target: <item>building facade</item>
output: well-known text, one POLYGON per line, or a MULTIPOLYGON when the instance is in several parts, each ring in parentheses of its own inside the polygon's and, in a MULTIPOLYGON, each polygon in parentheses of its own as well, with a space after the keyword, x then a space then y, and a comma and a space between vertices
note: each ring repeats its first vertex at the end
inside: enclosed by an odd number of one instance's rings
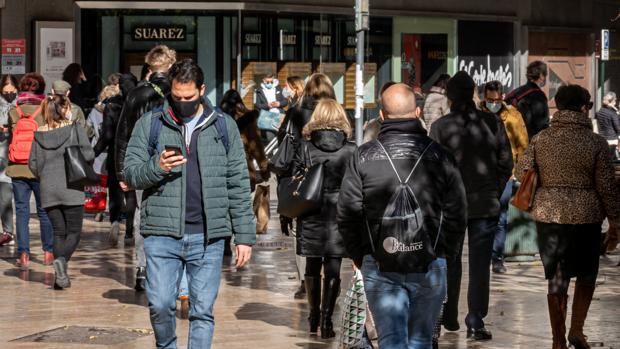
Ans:
MULTIPOLYGON (((287 0, 239 1, 140 1, 0 0, 1 39, 23 40, 26 52, 24 64, 26 71, 45 68, 50 80, 60 70, 50 62, 63 54, 66 61, 79 61, 89 76, 101 80, 113 72, 132 72, 139 77, 145 53, 155 44, 162 43, 177 49, 179 57, 194 57, 205 71, 208 97, 216 102, 228 88, 240 88, 248 104, 252 104, 253 90, 266 73, 275 73, 281 81, 292 75, 306 77, 315 72, 327 73, 334 83, 338 100, 348 108, 354 107, 355 32, 353 0, 309 0, 304 2, 287 0), (64 46, 53 35, 74 41, 64 46), (52 29, 61 21, 60 28, 52 29)), ((550 63, 549 83, 545 88, 553 105, 554 93, 562 83, 577 83, 598 94, 620 86, 614 79, 620 69, 615 28, 620 21, 612 21, 620 9, 620 0, 480 0, 476 1, 442 0, 427 2, 392 0, 370 0, 370 29, 366 41, 365 98, 368 108, 375 108, 378 88, 387 81, 399 81, 428 90, 439 74, 467 70, 479 85, 491 80, 501 80, 509 90, 523 83, 525 66, 531 61, 539 59, 550 63), (596 48, 602 27, 611 29, 611 56, 602 73, 596 48)))

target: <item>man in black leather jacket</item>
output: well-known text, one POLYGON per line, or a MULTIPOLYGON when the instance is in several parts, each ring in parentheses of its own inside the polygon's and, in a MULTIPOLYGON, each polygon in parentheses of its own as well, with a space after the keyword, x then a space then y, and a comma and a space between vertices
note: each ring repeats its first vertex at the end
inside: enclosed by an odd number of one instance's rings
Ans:
MULTIPOLYGON (((132 191, 126 184, 123 171, 126 149, 134 127, 138 119, 146 113, 163 104, 166 96, 170 91, 170 86, 167 75, 168 70, 176 60, 176 52, 163 45, 157 45, 147 55, 145 60, 150 69, 145 81, 140 82, 126 97, 116 131, 114 156, 116 175, 123 191, 132 191)), ((138 213, 134 217, 135 245, 137 260, 136 265, 137 269, 135 290, 143 291, 145 286, 146 270, 146 260, 144 252, 143 238, 139 232, 140 222, 139 206, 141 202, 142 192, 136 191, 138 213)))
POLYGON ((338 205, 339 230, 342 235, 347 252, 364 276, 365 285, 370 308, 373 313, 379 336, 379 346, 387 348, 406 348, 414 343, 422 347, 430 347, 433 330, 446 294, 446 261, 457 257, 465 231, 467 212, 465 189, 454 157, 439 144, 429 138, 419 119, 413 91, 405 84, 397 84, 387 89, 382 97, 384 106, 381 115, 383 121, 378 139, 364 144, 355 152, 349 163, 341 187, 338 205), (434 251, 437 258, 429 264, 427 273, 394 272, 386 273, 379 271, 372 249, 381 248, 390 238, 378 242, 382 218, 394 192, 400 186, 390 162, 391 157, 395 170, 404 181, 416 162, 420 161, 408 184, 417 198, 424 217, 424 227, 431 241, 435 242, 434 251), (412 332, 411 323, 415 323, 411 339, 407 343, 407 331, 412 332), (425 292, 414 292, 413 290, 431 288, 425 292), (415 304, 420 306, 410 307, 406 304, 415 304), (436 280, 427 284, 429 278, 436 280))

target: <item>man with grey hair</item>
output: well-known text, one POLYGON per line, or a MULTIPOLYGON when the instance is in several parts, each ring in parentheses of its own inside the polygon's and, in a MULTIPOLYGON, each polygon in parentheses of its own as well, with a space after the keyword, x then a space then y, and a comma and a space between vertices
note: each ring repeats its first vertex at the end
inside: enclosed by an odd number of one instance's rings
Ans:
POLYGON ((615 93, 610 91, 603 98, 603 105, 600 110, 596 113, 595 117, 598 127, 598 133, 607 140, 609 145, 610 155, 614 160, 618 160, 618 147, 620 136, 620 121, 616 104, 617 104, 617 97, 615 93))
POLYGON ((360 146, 349 162, 341 188, 338 206, 339 231, 342 235, 348 254, 363 274, 368 303, 375 320, 380 348, 431 348, 433 339, 433 328, 438 319, 446 291, 447 276, 446 263, 458 256, 466 225, 467 207, 464 185, 454 157, 438 144, 430 139, 420 120, 414 93, 406 84, 394 84, 382 94, 381 127, 378 138, 360 146), (393 195, 402 194, 403 186, 418 199, 406 200, 408 204, 417 204, 416 217, 422 217, 423 227, 412 234, 403 217, 398 217, 403 224, 387 230, 383 222, 395 219, 388 207, 394 204, 393 195), (421 256, 428 251, 425 242, 412 243, 411 236, 428 236, 434 258, 425 259, 421 256), (385 253, 399 256, 408 261, 416 260, 415 263, 395 263, 385 253))

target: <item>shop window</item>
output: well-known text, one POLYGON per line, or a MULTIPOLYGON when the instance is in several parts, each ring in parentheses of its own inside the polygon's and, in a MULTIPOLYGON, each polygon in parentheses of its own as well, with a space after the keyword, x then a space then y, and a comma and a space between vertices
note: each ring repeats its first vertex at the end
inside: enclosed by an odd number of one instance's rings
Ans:
POLYGON ((439 75, 447 72, 447 62, 448 36, 445 34, 415 34, 403 33, 402 38, 401 66, 403 82, 412 87, 421 87, 424 91, 428 91, 439 75))
POLYGON ((279 39, 278 41, 279 45, 278 50, 278 59, 281 61, 293 61, 297 59, 298 36, 295 29, 295 19, 280 19, 280 17, 277 21, 279 39))

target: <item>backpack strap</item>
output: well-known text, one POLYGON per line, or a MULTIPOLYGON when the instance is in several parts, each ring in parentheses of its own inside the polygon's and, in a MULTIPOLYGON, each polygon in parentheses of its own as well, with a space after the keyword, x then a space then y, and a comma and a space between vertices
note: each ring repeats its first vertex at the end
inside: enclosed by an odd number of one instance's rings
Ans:
POLYGON ((434 142, 435 141, 431 141, 426 147, 417 160, 413 167, 411 171, 404 182, 402 180, 389 154, 381 142, 377 140, 378 143, 386 155, 389 162, 401 185, 402 184, 407 184, 425 154, 434 142))
POLYGON ((227 155, 230 148, 230 143, 228 133, 228 128, 225 115, 224 115, 222 110, 218 107, 219 108, 214 108, 216 115, 215 125, 216 129, 225 148, 227 155))
POLYGON ((157 153, 157 148, 159 140, 159 136, 161 132, 163 125, 161 118, 163 115, 163 107, 159 106, 152 111, 151 120, 151 124, 148 143, 148 152, 151 157, 157 153))
POLYGON ((20 106, 16 104, 15 106, 16 112, 17 112, 20 119, 24 117, 23 111, 22 110, 20 106))
POLYGON ((29 116, 32 118, 34 118, 40 114, 42 110, 42 106, 41 105, 29 116))

